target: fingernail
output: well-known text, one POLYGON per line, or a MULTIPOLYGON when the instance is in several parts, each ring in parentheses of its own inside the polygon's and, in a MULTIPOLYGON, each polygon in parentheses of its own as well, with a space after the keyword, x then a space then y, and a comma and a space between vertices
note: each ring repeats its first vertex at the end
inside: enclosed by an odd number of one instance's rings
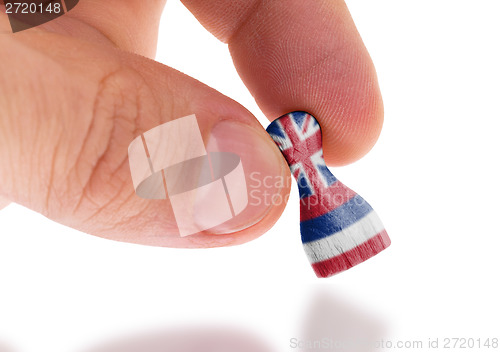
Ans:
POLYGON ((287 184, 287 172, 281 154, 264 129, 259 129, 242 123, 229 120, 223 120, 215 125, 212 130, 207 145, 207 151, 211 165, 213 181, 221 183, 224 190, 224 196, 218 198, 212 190, 205 192, 204 196, 211 199, 211 209, 198 209, 195 213, 195 223, 200 228, 206 228, 208 223, 213 224, 215 214, 225 213, 225 220, 206 230, 207 233, 219 235, 233 233, 248 228, 262 220, 273 207, 286 203, 282 190, 287 184))

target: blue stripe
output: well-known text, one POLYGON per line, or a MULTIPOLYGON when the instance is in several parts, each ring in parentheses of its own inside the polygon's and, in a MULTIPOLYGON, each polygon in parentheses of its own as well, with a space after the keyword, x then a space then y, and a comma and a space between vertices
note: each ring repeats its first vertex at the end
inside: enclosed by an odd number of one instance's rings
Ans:
POLYGON ((313 193, 308 183, 308 179, 302 170, 300 170, 297 179, 297 183, 299 191, 300 199, 305 198, 311 196, 313 193))
POLYGON ((304 122, 307 115, 307 113, 303 112, 299 112, 297 111, 289 114, 299 128, 300 129, 304 128, 303 127, 304 122))
POLYGON ((301 222, 300 226, 301 232, 302 242, 307 243, 330 236, 338 232, 360 220, 372 210, 372 208, 361 196, 357 195, 347 202, 333 210, 321 216, 301 222))
POLYGON ((266 130, 269 134, 273 135, 280 137, 284 139, 285 137, 285 135, 283 129, 277 124, 278 120, 275 120, 268 126, 266 130))
POLYGON ((337 181, 336 177, 332 174, 326 165, 318 164, 317 167, 321 174, 325 180, 329 188, 329 186, 330 186, 337 181))

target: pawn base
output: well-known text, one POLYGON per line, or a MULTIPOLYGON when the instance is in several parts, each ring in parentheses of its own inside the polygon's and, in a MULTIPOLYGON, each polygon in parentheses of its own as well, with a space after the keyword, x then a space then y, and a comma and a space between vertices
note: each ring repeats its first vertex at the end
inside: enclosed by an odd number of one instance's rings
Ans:
POLYGON ((367 260, 380 252, 386 248, 391 244, 390 238, 385 230, 384 230, 365 242, 339 255, 317 263, 312 264, 313 269, 318 277, 323 278, 329 277, 339 273, 367 260))

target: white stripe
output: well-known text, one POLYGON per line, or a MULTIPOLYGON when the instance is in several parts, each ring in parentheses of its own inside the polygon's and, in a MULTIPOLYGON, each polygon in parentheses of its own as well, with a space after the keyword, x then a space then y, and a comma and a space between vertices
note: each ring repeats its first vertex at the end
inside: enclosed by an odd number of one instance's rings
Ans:
POLYGON ((312 264, 326 260, 337 256, 365 242, 384 230, 384 226, 376 213, 372 210, 372 211, 355 223, 339 232, 324 238, 308 243, 304 243, 304 249, 311 263, 312 264))
POLYGON ((283 151, 293 146, 290 139, 287 133, 284 129, 280 121, 275 121, 275 122, 278 126, 278 127, 284 135, 284 137, 283 137, 270 133, 271 137, 275 142, 279 144, 279 149, 283 151))
MULTIPOLYGON (((320 126, 312 115, 310 115, 310 117, 304 132, 303 131, 303 127, 305 126, 299 126, 293 117, 293 114, 289 114, 288 116, 291 121, 297 135, 301 141, 303 141, 315 134, 320 128, 320 126)), ((307 119, 307 116, 304 118, 307 119)))
POLYGON ((323 149, 320 149, 310 157, 311 160, 314 166, 317 171, 318 176, 321 181, 326 189, 329 185, 318 166, 322 166, 327 167, 323 156, 323 149))

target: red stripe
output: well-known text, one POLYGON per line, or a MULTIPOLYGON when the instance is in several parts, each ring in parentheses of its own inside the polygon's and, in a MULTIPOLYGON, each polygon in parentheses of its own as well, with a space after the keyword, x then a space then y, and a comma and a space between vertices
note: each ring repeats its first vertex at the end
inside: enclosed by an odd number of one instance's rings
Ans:
POLYGON ((308 114, 306 114, 304 122, 304 125, 302 129, 302 133, 305 134, 306 129, 307 130, 310 118, 310 115, 308 114))
MULTIPOLYGON (((295 125, 292 114, 289 114, 279 119, 279 121, 283 129, 290 140, 292 147, 281 151, 290 166, 300 162, 303 170, 311 186, 313 194, 317 192, 319 188, 324 188, 324 187, 317 170, 310 157, 319 150, 321 150, 321 131, 319 128, 315 134, 303 140, 301 140, 297 132, 298 126, 295 125)), ((306 130, 309 122, 312 118, 310 115, 306 115, 304 126, 304 131, 306 130)), ((293 175, 298 181, 298 173, 293 175)))
POLYGON ((289 138, 292 145, 292 148, 296 148, 300 143, 301 145, 301 141, 297 133, 292 118, 290 114, 283 118, 280 118, 279 121, 282 126, 283 130, 285 131, 289 138))
POLYGON ((357 194, 339 181, 337 181, 326 189, 322 187, 317 189, 321 194, 314 194, 300 200, 300 213, 301 217, 299 221, 303 221, 318 217, 327 213, 333 210, 347 202, 357 194))
POLYGON ((280 124, 290 141, 292 146, 282 151, 283 154, 289 165, 292 165, 298 162, 303 162, 308 159, 315 153, 322 148, 322 142, 321 129, 318 129, 315 133, 302 141, 300 137, 297 133, 297 128, 291 114, 279 119, 280 124))
POLYGON ((324 261, 312 264, 312 266, 317 276, 323 278, 331 276, 348 269, 364 261, 377 254, 389 246, 391 242, 385 230, 384 230, 360 245, 338 256, 328 259, 324 261))

